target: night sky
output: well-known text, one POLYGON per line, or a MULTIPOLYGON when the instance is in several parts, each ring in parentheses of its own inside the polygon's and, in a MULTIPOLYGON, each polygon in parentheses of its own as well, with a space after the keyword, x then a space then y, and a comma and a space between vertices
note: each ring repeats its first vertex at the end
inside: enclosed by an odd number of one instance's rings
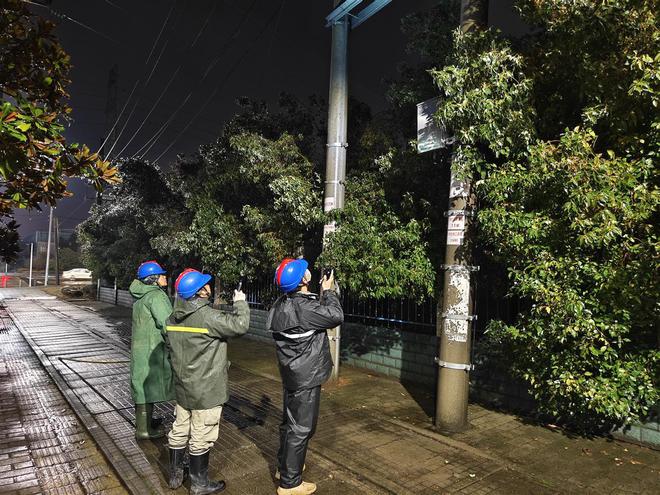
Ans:
MULTIPOLYGON (((332 9, 332 0, 240 0, 228 1, 206 0, 88 0, 84 2, 69 0, 53 0, 51 8, 84 24, 98 33, 69 20, 57 20, 46 8, 34 7, 34 12, 57 21, 57 33, 73 64, 70 90, 73 121, 66 134, 69 141, 84 143, 96 152, 105 134, 109 71, 118 65, 116 112, 120 113, 134 87, 134 94, 117 128, 118 134, 128 115, 133 112, 113 152, 124 149, 122 156, 131 156, 157 132, 190 93, 190 97, 146 156, 153 161, 175 140, 174 145, 157 163, 165 167, 180 153, 194 153, 198 145, 215 140, 224 122, 237 112, 236 97, 246 96, 274 102, 282 91, 303 97, 314 94, 326 97, 329 77, 330 31, 324 27, 324 18, 332 9), (163 25, 163 31, 149 59, 150 52, 163 25), (194 116, 194 121, 183 135, 182 130, 194 116), (207 78, 202 76, 210 68, 207 78)), ((400 27, 401 18, 408 13, 425 10, 437 4, 439 0, 396 0, 352 32, 349 43, 349 89, 351 96, 368 103, 375 111, 385 106, 386 80, 396 78, 396 66, 408 57, 400 27)), ((71 181, 71 188, 75 196, 60 202, 56 211, 61 228, 73 228, 86 217, 95 193, 79 181, 71 181)), ((490 1, 489 23, 509 32, 522 29, 508 0, 490 1)), ((23 236, 47 228, 47 213, 16 211, 23 236)))

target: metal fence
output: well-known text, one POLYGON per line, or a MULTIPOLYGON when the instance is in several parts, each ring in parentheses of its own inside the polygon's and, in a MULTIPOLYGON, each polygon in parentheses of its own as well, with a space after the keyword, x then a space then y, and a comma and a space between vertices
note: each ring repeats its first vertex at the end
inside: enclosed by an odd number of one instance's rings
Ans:
MULTIPOLYGON (((344 289, 340 297, 346 321, 388 328, 396 328, 404 331, 432 335, 436 334, 437 315, 441 310, 435 297, 431 297, 421 300, 405 298, 365 299, 357 297, 344 289)), ((475 332, 480 335, 486 330, 489 320, 500 319, 509 322, 513 321, 519 310, 519 301, 505 297, 506 287, 499 274, 494 274, 492 270, 485 270, 477 273, 473 284, 475 311, 478 317, 475 321, 475 332)), ((261 309, 268 309, 278 295, 277 289, 270 279, 262 281, 248 281, 244 286, 248 303, 253 307, 261 309)))

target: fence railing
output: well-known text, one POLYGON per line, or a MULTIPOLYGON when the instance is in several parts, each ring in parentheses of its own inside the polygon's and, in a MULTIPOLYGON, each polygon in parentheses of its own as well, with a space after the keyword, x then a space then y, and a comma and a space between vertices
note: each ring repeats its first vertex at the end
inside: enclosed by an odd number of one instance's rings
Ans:
MULTIPOLYGON (((438 314, 440 310, 437 299, 433 296, 421 300, 406 298, 365 299, 357 297, 344 289, 340 295, 346 321, 432 335, 436 333, 438 314)), ((474 294, 473 300, 475 305, 474 310, 477 318, 474 322, 476 334, 484 333, 490 320, 496 319, 512 322, 520 309, 520 304, 517 299, 505 297, 504 279, 492 270, 481 270, 475 277, 473 286, 474 294)), ((244 286, 248 303, 254 308, 268 309, 279 294, 271 279, 248 280, 244 286)))

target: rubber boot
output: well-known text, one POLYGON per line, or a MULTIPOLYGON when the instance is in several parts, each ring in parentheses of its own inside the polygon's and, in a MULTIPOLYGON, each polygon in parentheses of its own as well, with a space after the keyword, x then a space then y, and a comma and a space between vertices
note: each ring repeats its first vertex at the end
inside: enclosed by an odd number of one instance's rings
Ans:
POLYGON ((199 455, 190 455, 190 478, 191 480, 190 495, 204 495, 221 492, 225 489, 226 485, 223 480, 215 481, 209 480, 208 475, 209 454, 208 450, 206 453, 199 455))
POLYGON ((154 429, 151 425, 151 421, 153 412, 153 404, 148 403, 146 404, 136 404, 136 410, 135 414, 136 418, 136 438, 140 440, 161 438, 166 434, 161 430, 154 429))
POLYGON ((301 484, 293 488, 289 488, 277 487, 277 495, 310 495, 316 492, 317 489, 317 485, 313 483, 303 481, 301 484))
POLYGON ((184 466, 184 460, 185 448, 181 448, 177 449, 169 448, 169 459, 170 463, 169 476, 169 487, 174 490, 180 487, 183 483, 185 475, 184 466))

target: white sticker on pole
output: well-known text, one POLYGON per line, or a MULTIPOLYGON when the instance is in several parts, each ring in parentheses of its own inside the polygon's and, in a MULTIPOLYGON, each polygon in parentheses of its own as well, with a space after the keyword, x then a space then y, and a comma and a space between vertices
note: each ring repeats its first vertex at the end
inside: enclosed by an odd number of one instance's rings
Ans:
POLYGON ((328 197, 330 198, 325 198, 324 203, 324 212, 327 212, 332 210, 335 209, 335 199, 332 197, 328 197))
POLYGON ((456 179, 457 178, 452 177, 451 182, 449 198, 463 197, 467 197, 468 195, 466 184, 464 181, 456 179))
POLYGON ((447 230, 447 245, 462 245, 464 238, 464 230, 447 230))
POLYGON ((458 214, 456 215, 448 215, 448 230, 464 230, 465 226, 465 214, 458 214))
POLYGON ((336 231, 336 223, 333 221, 332 223, 324 225, 323 233, 324 237, 327 235, 336 231))
POLYGON ((468 334, 468 322, 464 320, 455 320, 445 319, 444 324, 444 329, 445 335, 448 341, 459 342, 467 342, 468 334))

